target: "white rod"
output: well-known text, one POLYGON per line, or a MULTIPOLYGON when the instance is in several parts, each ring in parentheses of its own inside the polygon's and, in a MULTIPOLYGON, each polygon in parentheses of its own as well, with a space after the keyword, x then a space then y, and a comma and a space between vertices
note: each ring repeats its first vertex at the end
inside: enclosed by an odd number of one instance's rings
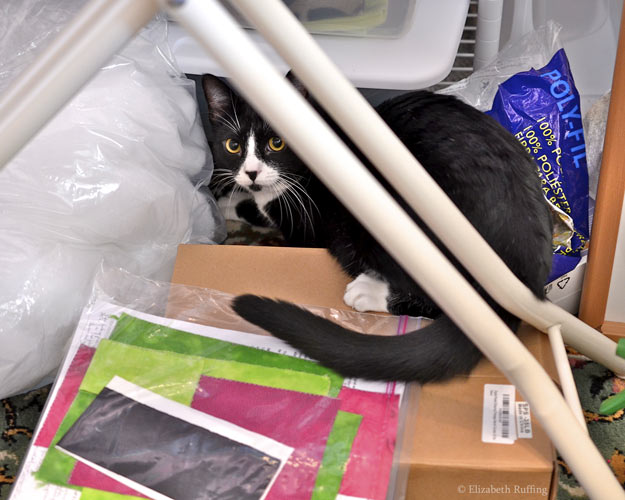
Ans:
MULTIPOLYGON (((594 498, 624 499, 625 495, 620 485, 588 436, 579 429, 579 425, 553 382, 535 359, 485 302, 381 186, 300 95, 270 64, 220 4, 214 0, 188 0, 175 8, 161 0, 172 16, 186 28, 211 54, 228 73, 241 92, 268 120, 315 172, 353 212, 421 286, 466 333, 479 348, 508 376, 530 403, 537 417, 552 439, 584 488, 594 498)), ((277 30, 283 27, 277 22, 277 30)))
POLYGON ((534 0, 515 0, 513 3, 512 24, 510 36, 508 42, 513 42, 517 40, 534 29, 533 16, 533 6, 534 0))
POLYGON ((584 415, 570 365, 561 333, 560 325, 553 325, 548 330, 548 335, 562 390, 565 399, 583 429, 588 432, 584 415))
POLYGON ((473 70, 481 69, 493 60, 499 51, 503 6, 503 0, 479 0, 478 5, 475 48, 473 70))
POLYGON ((158 12, 158 3, 154 0, 93 0, 84 6, 64 30, 53 40, 49 46, 20 77, 13 82, 0 97, 0 171, 10 160, 63 106, 92 76, 102 66, 158 12))
POLYGON ((560 323, 566 343, 617 373, 625 374, 625 359, 617 357, 615 343, 567 312, 547 301, 540 301, 515 276, 401 142, 361 95, 342 74, 285 6, 279 0, 230 0, 259 30, 289 64, 303 83, 426 223, 495 300, 513 314, 545 332, 549 326, 560 323))

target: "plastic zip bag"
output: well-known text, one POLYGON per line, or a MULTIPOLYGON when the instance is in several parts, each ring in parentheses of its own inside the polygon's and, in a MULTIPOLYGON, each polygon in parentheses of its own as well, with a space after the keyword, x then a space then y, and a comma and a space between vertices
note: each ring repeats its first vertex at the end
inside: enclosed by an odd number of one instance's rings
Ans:
MULTIPOLYGON (((286 354, 280 341, 272 337, 238 333, 257 328, 246 323, 229 309, 230 296, 217 291, 153 281, 137 277, 120 270, 109 270, 99 274, 89 307, 85 311, 60 376, 42 416, 41 430, 37 430, 33 447, 26 458, 25 467, 38 468, 32 457, 48 453, 37 475, 40 480, 98 488, 96 483, 79 483, 86 478, 84 468, 52 447, 83 412, 111 377, 117 375, 138 385, 193 407, 207 403, 218 388, 209 377, 199 376, 210 364, 212 355, 224 363, 224 353, 238 365, 259 360, 266 367, 271 357, 280 356, 294 362, 290 369, 305 369, 297 363, 329 371, 316 363, 286 354), (213 339, 238 342, 239 351, 216 349, 213 339), (208 338, 206 327, 193 324, 199 322, 227 326, 238 331, 211 330, 208 338), (247 344, 259 347, 257 359, 246 360, 239 355, 248 351, 247 344), (156 317, 149 313, 164 315, 167 310, 169 318, 179 318, 185 321, 156 317), (197 389, 190 382, 196 379, 197 389), (123 309, 113 303, 125 304, 123 309)), ((328 411, 323 409, 331 402, 336 411, 337 395, 341 410, 337 413, 317 475, 313 494, 308 498, 333 499, 337 493, 374 499, 384 499, 388 488, 393 489, 392 474, 397 455, 399 398, 394 384, 372 384, 352 380, 344 382, 341 391, 325 387, 334 396, 309 396, 317 399, 310 417, 328 411)), ((395 334, 405 328, 412 329, 418 320, 317 308, 318 312, 357 329, 384 334, 395 334)), ((221 396, 212 405, 220 419, 233 416, 265 427, 263 433, 281 430, 275 414, 282 404, 252 405, 246 410, 239 404, 228 409, 223 399, 230 396, 221 389, 221 396)), ((30 477, 18 477, 15 498, 45 499, 45 488, 31 487, 30 477)), ((299 492, 301 484, 296 475, 282 481, 283 494, 274 498, 289 498, 289 487, 299 492)), ((115 485, 101 483, 103 489, 129 495, 137 494, 131 490, 121 490, 115 485)), ((293 399, 289 390, 249 388, 249 390, 286 394, 293 399)), ((295 429, 310 430, 305 419, 291 423, 295 429)), ((245 382, 220 382, 232 388, 245 382)), ((89 497, 91 489, 84 489, 80 496, 89 497)), ((265 394, 269 401, 275 401, 275 396, 265 394)), ((101 491, 102 498, 115 498, 101 491)))

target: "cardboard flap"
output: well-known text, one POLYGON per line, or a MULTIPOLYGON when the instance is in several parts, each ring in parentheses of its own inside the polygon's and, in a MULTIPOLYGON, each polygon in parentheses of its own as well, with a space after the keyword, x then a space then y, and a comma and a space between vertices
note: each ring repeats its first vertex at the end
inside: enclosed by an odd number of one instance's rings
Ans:
POLYGON ((216 289, 233 294, 253 293, 259 295, 287 300, 300 304, 313 305, 347 310, 351 310, 343 301, 343 294, 345 287, 351 280, 325 249, 247 246, 231 245, 180 245, 171 282, 216 289))

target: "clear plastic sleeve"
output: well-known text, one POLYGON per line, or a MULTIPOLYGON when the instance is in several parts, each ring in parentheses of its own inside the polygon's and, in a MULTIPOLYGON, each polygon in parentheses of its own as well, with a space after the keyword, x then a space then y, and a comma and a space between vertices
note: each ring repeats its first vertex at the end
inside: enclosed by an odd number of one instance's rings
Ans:
MULTIPOLYGON (((346 381, 339 397, 344 399, 341 410, 365 413, 365 418, 359 426, 360 434, 355 437, 349 461, 351 468, 341 480, 341 494, 349 496, 375 499, 400 498, 405 487, 409 465, 411 434, 405 431, 404 423, 414 420, 418 397, 418 385, 408 385, 401 400, 401 405, 396 412, 390 402, 396 386, 390 382, 379 398, 390 403, 376 407, 368 400, 359 401, 359 390, 349 392, 352 387, 359 387, 352 381, 346 381), (386 435, 379 434, 379 429, 386 429, 390 432, 386 435)), ((240 318, 230 308, 231 295, 219 291, 170 283, 165 283, 139 278, 119 269, 104 269, 98 275, 92 296, 92 302, 100 300, 114 303, 147 313, 184 321, 231 330, 267 335, 264 331, 240 318)), ((362 313, 317 306, 305 306, 315 313, 356 331, 386 335, 395 335, 424 326, 428 320, 424 319, 362 313)), ((349 431, 345 431, 343 439, 348 439, 349 431)))
MULTIPOLYGON (((140 278, 120 269, 106 268, 98 273, 91 298, 83 316, 45 410, 33 444, 45 457, 39 467, 30 464, 32 449, 26 459, 24 468, 35 467, 37 480, 55 485, 102 490, 114 494, 137 495, 131 485, 121 483, 82 462, 72 461, 55 446, 113 378, 118 377, 155 393, 293 448, 292 453, 267 494, 268 499, 333 499, 338 495, 376 500, 401 497, 408 468, 400 469, 400 444, 411 441, 403 438, 403 423, 414 419, 414 387, 344 379, 328 369, 300 355, 274 338, 240 332, 264 333, 243 320, 230 309, 231 296, 222 292, 140 278), (206 325, 221 329, 206 333, 206 325)), ((422 319, 369 314, 316 307, 315 312, 356 330, 392 335, 416 328, 422 319)), ((21 473, 12 500, 19 500, 33 494, 21 473)), ((44 489, 39 488, 36 499, 47 500, 44 489)), ((402 448, 403 462, 407 461, 406 448, 402 448)))
MULTIPOLYGON (((230 309, 231 295, 221 291, 141 278, 123 269, 103 266, 97 276, 90 300, 90 305, 99 300, 105 300, 135 310, 151 314, 214 327, 264 335, 270 335, 255 325, 244 320, 230 309)), ((306 305, 313 312, 351 329, 365 333, 385 335, 397 335, 400 327, 398 316, 364 313, 348 310, 306 305)), ((402 323, 401 328, 406 331, 414 330, 418 326, 425 326, 429 320, 421 318, 409 318, 407 323, 402 323)))

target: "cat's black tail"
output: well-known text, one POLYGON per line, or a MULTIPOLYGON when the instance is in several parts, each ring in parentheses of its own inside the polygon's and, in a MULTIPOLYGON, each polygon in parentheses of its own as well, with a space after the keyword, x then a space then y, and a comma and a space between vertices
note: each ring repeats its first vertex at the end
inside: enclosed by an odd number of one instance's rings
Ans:
POLYGON ((346 377, 354 377, 375 380, 390 380, 413 381, 423 383, 448 379, 456 375, 469 373, 482 357, 481 353, 454 323, 444 315, 431 324, 417 331, 398 336, 365 335, 349 330, 293 304, 250 295, 243 295, 235 298, 232 307, 240 316, 285 341, 305 354, 346 377))

